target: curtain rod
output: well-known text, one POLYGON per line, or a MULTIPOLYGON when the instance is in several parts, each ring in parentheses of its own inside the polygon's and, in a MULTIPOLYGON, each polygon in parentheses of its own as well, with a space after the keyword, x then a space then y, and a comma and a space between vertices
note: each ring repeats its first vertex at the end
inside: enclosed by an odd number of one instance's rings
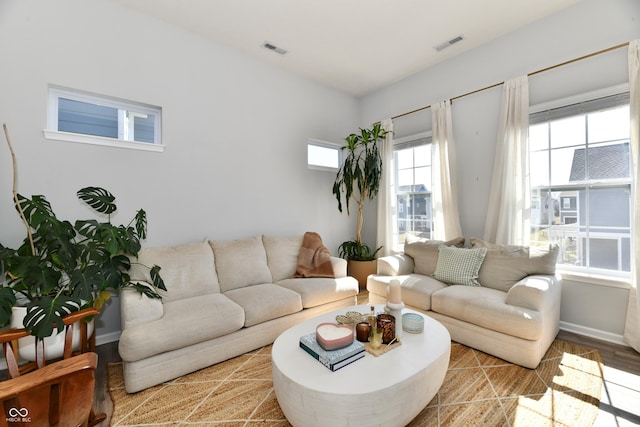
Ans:
MULTIPOLYGON (((592 57, 628 46, 630 42, 627 42, 595 52, 576 58, 551 66, 532 72, 526 75, 529 77, 554 69, 592 57)), ((503 85, 505 82, 500 82, 460 95, 454 97, 450 99, 452 101, 474 94, 490 89, 503 85)), ((411 111, 396 115, 391 117, 392 120, 419 112, 425 110, 430 109, 431 105, 418 108, 411 111)))

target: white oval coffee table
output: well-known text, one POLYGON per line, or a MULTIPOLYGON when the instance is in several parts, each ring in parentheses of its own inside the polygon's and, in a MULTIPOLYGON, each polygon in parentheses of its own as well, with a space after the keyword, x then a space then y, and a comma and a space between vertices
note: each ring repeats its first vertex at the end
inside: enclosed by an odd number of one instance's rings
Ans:
MULTIPOLYGON (((285 331, 275 340, 272 350, 272 367, 273 383, 277 399, 288 421, 294 426, 314 427, 343 426, 405 426, 423 410, 436 394, 444 381, 450 358, 451 338, 445 327, 435 320, 416 311, 404 309, 403 313, 410 312, 419 314, 424 317, 424 332, 419 334, 402 333, 401 345, 378 357, 368 353, 361 359, 334 372, 324 366, 299 347, 299 337, 315 331, 316 325, 322 322, 335 322, 335 316, 352 310, 365 314, 369 312, 369 304, 342 309, 310 319, 285 331)), ((376 312, 382 312, 384 306, 376 304, 376 312)))

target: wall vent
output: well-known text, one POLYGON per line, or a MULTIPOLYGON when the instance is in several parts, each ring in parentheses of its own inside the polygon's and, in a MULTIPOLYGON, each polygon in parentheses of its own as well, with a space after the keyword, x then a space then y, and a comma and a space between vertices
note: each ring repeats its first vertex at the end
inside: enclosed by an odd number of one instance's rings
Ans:
POLYGON ((267 49, 275 52, 281 55, 285 55, 288 51, 273 44, 269 42, 266 42, 261 46, 267 49))
POLYGON ((439 44, 434 47, 435 51, 440 51, 450 46, 463 40, 464 36, 463 35, 459 35, 449 40, 439 44))

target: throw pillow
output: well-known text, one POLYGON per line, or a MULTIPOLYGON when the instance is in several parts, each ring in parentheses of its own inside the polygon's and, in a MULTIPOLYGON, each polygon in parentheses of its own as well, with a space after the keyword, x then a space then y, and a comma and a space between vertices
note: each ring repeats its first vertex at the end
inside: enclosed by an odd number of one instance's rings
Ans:
POLYGON ((268 235, 263 235, 263 241, 267 257, 268 265, 271 272, 274 283, 284 279, 292 277, 296 270, 298 257, 300 252, 303 236, 285 237, 272 236, 268 235))
POLYGON ((223 292, 247 286, 272 282, 272 277, 268 266, 266 252, 262 240, 262 236, 257 236, 253 238, 236 240, 220 240, 208 241, 213 249, 215 261, 215 268, 219 279, 220 287, 223 292))
POLYGON ((414 273, 430 276, 434 274, 439 255, 438 248, 440 245, 464 247, 464 238, 460 237, 448 241, 432 240, 419 238, 412 235, 407 235, 404 247, 404 253, 409 256, 414 260, 414 273))
POLYGON ((500 245, 473 238, 470 240, 473 248, 487 248, 487 254, 479 273, 479 282, 483 286, 507 292, 513 285, 528 275, 538 274, 549 275, 555 274, 556 262, 559 251, 558 245, 550 245, 546 247, 532 247, 505 245, 500 245))
POLYGON ((479 271, 487 252, 487 248, 466 249, 441 245, 439 248, 439 255, 435 271, 433 277, 438 280, 446 283, 470 286, 481 286, 478 280, 479 271))
POLYGON ((164 247, 147 247, 142 249, 136 259, 131 259, 131 269, 129 273, 132 281, 146 281, 150 283, 149 269, 143 266, 159 265, 162 269, 161 274, 168 292, 160 291, 164 302, 169 302, 201 295, 220 292, 220 287, 214 266, 214 255, 207 242, 192 242, 184 244, 164 247))

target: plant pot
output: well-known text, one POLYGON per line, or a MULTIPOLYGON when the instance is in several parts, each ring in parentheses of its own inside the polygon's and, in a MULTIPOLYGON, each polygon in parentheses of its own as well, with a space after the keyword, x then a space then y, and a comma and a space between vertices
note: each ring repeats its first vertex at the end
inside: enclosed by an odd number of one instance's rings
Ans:
POLYGON ((353 277, 357 280, 359 284, 359 288, 361 291, 366 289, 367 277, 371 274, 375 274, 377 271, 377 260, 365 261, 348 260, 347 271, 348 271, 348 275, 353 277))
MULTIPOLYGON (((45 361, 62 357, 64 353, 64 331, 56 333, 54 329, 54 335, 44 339, 44 355, 45 361)), ((27 361, 35 361, 35 337, 30 336, 19 339, 19 357, 27 361)), ((12 314, 10 328, 24 328, 23 321, 26 315, 27 311, 26 307, 12 307, 12 314)), ((80 332, 77 327, 73 333, 73 349, 76 350, 80 347, 80 332)), ((94 331, 94 318, 87 325, 87 336, 91 336, 94 331)))

